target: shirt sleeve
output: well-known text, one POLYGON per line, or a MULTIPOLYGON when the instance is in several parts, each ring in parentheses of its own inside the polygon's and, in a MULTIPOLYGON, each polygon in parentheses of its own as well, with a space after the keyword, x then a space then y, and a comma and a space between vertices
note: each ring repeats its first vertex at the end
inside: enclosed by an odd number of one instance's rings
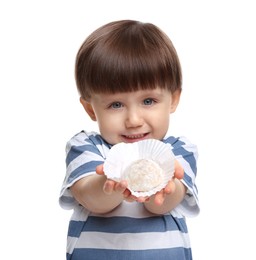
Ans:
POLYGON ((104 157, 99 149, 102 145, 101 141, 94 135, 88 136, 85 132, 81 132, 75 136, 67 143, 66 148, 66 175, 62 187, 59 199, 59 203, 62 208, 67 209, 72 209, 77 203, 75 199, 72 195, 70 191, 70 187, 77 181, 82 178, 90 175, 95 174, 95 170, 96 166, 102 164, 104 161, 104 157))
POLYGON ((187 138, 183 137, 176 138, 174 137, 169 137, 163 142, 170 144, 175 157, 179 162, 182 166, 184 170, 184 178, 181 180, 186 187, 187 187, 187 191, 184 200, 177 206, 175 210, 181 214, 185 216, 192 217, 198 215, 200 210, 199 206, 198 195, 198 191, 195 182, 196 177, 197 173, 197 165, 198 153, 197 146, 191 143, 187 138))

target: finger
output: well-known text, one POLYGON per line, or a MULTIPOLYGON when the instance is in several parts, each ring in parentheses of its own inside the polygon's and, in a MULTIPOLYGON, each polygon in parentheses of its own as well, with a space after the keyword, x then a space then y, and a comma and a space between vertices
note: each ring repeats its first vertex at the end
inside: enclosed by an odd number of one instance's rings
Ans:
POLYGON ((162 206, 161 205, 163 204, 165 196, 165 194, 163 190, 160 191, 155 194, 155 196, 154 201, 156 205, 162 206))
POLYGON ((166 194, 170 194, 174 192, 176 187, 176 186, 173 180, 172 180, 170 181, 169 181, 167 185, 164 189, 164 191, 166 194))
POLYGON ((123 193, 124 198, 127 198, 131 196, 131 193, 129 189, 125 189, 125 191, 123 193))
POLYGON ((137 197, 137 199, 136 200, 141 203, 143 203, 147 201, 148 199, 148 197, 137 197))
POLYGON ((132 196, 127 196, 129 197, 125 197, 124 200, 128 202, 133 202, 137 200, 132 196))
POLYGON ((96 166, 96 173, 100 175, 104 175, 103 166, 103 164, 99 164, 101 165, 96 166))
POLYGON ((115 191, 122 192, 123 193, 127 188, 127 182, 123 180, 121 182, 117 183, 116 182, 115 188, 114 186, 115 191))
POLYGON ((135 200, 131 199, 133 198, 127 197, 123 199, 128 202, 133 202, 135 200))
POLYGON ((180 163, 176 160, 175 161, 175 168, 174 177, 178 179, 182 179, 184 176, 184 170, 180 163))
POLYGON ((137 201, 137 197, 136 197, 133 195, 132 195, 130 190, 128 189, 126 189, 123 193, 124 200, 130 202, 132 202, 137 201))
POLYGON ((111 194, 113 192, 114 186, 115 185, 114 181, 110 180, 107 180, 104 185, 103 187, 103 191, 107 194, 111 194))

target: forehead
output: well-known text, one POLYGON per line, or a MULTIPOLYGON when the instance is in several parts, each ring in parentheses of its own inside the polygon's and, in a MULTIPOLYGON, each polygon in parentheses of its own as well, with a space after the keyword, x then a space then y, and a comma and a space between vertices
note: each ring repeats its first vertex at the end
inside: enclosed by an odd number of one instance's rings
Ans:
POLYGON ((92 95, 91 99, 98 100, 104 100, 121 99, 125 99, 129 97, 134 97, 132 98, 139 97, 143 98, 150 97, 161 97, 171 93, 170 91, 166 89, 162 89, 157 87, 158 88, 153 89, 149 89, 141 90, 126 92, 118 92, 113 94, 111 93, 99 93, 92 95))

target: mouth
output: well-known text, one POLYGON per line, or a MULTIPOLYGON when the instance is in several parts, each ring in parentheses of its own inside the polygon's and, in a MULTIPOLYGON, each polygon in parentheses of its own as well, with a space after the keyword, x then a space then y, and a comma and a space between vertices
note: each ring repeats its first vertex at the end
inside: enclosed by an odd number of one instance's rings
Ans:
POLYGON ((141 140, 146 139, 146 138, 149 134, 150 133, 146 133, 144 134, 140 134, 126 135, 122 135, 122 137, 125 141, 126 142, 135 142, 141 140))

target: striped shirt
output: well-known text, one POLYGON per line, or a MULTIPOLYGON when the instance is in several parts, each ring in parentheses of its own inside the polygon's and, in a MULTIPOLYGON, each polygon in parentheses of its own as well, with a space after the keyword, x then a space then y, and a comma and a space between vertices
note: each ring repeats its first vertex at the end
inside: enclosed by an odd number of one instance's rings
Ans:
POLYGON ((196 146, 192 144, 184 137, 167 137, 162 141, 169 145, 176 158, 180 163, 184 169, 185 174, 182 181, 187 188, 187 192, 184 199, 175 209, 168 213, 163 215, 156 215, 151 213, 145 209, 142 203, 124 201, 114 210, 106 214, 95 214, 80 205, 74 198, 69 189, 76 181, 86 176, 94 174, 96 166, 103 163, 111 147, 100 135, 94 132, 89 133, 82 131, 76 135, 67 143, 66 150, 66 164, 67 168, 66 175, 61 191, 59 201, 60 205, 65 209, 73 209, 73 213, 69 225, 67 241, 67 260, 94 259, 123 260, 149 260, 154 259, 163 260, 168 259, 183 260, 192 259, 190 243, 185 217, 196 216, 199 212, 199 207, 195 182, 197 168, 196 164, 198 155, 196 146))

